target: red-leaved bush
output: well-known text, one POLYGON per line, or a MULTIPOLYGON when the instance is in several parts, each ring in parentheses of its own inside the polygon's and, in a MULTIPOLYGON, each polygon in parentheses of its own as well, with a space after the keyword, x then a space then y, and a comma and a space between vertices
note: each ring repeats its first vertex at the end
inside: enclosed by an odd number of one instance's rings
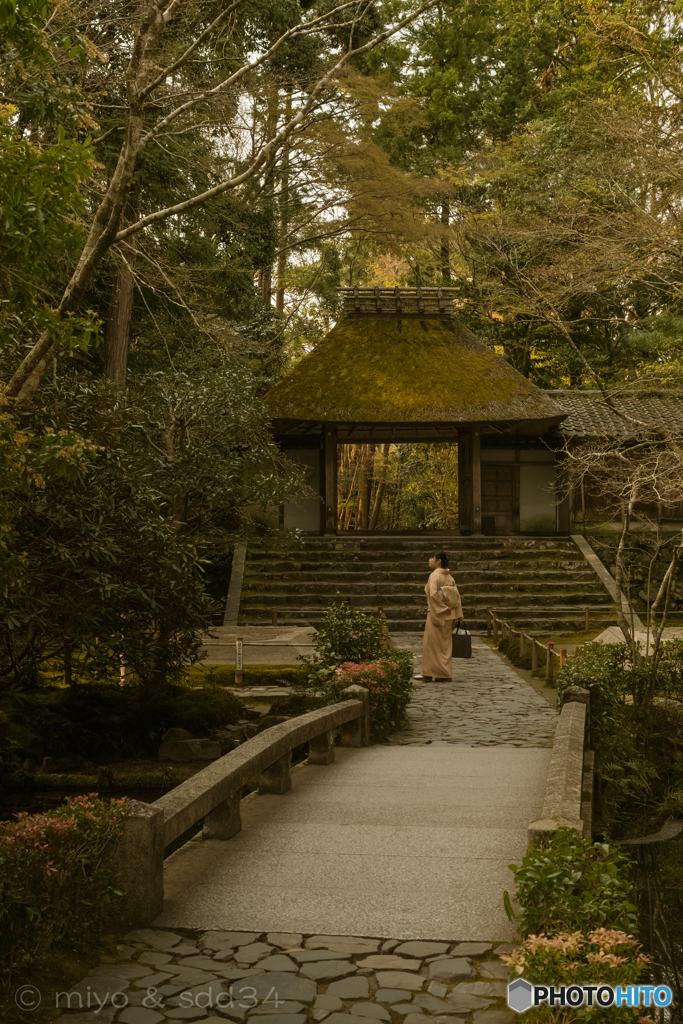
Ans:
POLYGON ((56 949, 73 949, 92 941, 99 936, 107 905, 119 895, 114 874, 102 864, 108 845, 120 835, 123 820, 128 812, 127 799, 105 802, 93 795, 70 798, 63 807, 43 814, 19 813, 14 821, 0 823, 0 976, 4 987, 9 986, 16 971, 28 967, 46 953, 56 949))
POLYGON ((354 684, 367 688, 369 692, 371 731, 374 737, 384 737, 395 728, 405 716, 405 711, 412 693, 412 664, 403 658, 394 660, 387 658, 363 663, 345 662, 336 668, 327 681, 321 679, 328 702, 332 703, 341 699, 340 694, 343 689, 354 684))

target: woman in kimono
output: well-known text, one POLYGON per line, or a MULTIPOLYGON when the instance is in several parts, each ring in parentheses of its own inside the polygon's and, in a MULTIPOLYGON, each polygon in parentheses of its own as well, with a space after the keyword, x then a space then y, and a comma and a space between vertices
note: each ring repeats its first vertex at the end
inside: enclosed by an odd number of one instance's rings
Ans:
POLYGON ((443 587, 455 587, 455 582, 448 570, 448 557, 445 551, 437 551, 429 558, 429 567, 432 571, 425 588, 428 606, 428 611, 424 634, 422 662, 422 674, 414 677, 419 680, 430 681, 433 676, 436 681, 450 681, 452 677, 452 632, 454 619, 463 622, 462 606, 460 600, 455 607, 449 605, 443 595, 443 587))

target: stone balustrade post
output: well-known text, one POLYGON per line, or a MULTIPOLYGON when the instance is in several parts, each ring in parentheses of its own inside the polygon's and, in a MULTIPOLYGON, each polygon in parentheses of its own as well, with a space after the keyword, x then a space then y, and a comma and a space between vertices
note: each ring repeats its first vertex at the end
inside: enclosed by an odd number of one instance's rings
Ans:
POLYGON ((128 928, 150 923, 162 912, 164 898, 163 875, 164 847, 164 814, 163 809, 133 799, 129 801, 130 812, 124 821, 121 836, 112 848, 107 865, 117 872, 119 884, 125 895, 113 908, 111 924, 128 928))
POLYGON ((242 827, 240 810, 241 790, 239 790, 219 805, 205 817, 202 833, 202 839, 228 840, 241 831, 242 827))
POLYGON ((308 763, 314 765, 326 765, 334 762, 334 735, 333 731, 327 731, 309 741, 308 763))
POLYGON ((291 762, 291 750, 289 752, 277 760, 261 773, 259 787, 259 793, 283 794, 291 790, 292 785, 290 772, 291 762))
POLYGON ((346 723, 341 728, 341 745, 348 747, 364 747, 370 745, 369 691, 363 687, 354 684, 341 691, 340 697, 344 700, 359 700, 363 705, 361 716, 346 723))

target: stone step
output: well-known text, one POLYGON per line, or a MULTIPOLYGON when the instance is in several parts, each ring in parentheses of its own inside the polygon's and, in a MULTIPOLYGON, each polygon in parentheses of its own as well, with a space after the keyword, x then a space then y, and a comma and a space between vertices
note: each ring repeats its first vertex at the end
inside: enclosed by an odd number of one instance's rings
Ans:
MULTIPOLYGON (((253 579, 246 581, 242 591, 243 597, 263 593, 288 595, 294 592, 302 594, 320 594, 328 598, 337 591, 345 595, 356 594, 381 594, 391 595, 424 594, 425 584, 422 580, 341 580, 337 577, 325 578, 316 580, 300 581, 253 579)), ((531 580, 518 580, 516 576, 504 580, 491 580, 487 578, 469 581, 458 578, 458 588, 462 594, 484 593, 489 594, 539 594, 551 598, 558 594, 602 594, 605 590, 595 576, 590 581, 558 580, 544 580, 536 582, 531 580)))
MULTIPOLYGON (((257 562, 277 560, 298 561, 302 559, 314 560, 316 564, 327 561, 356 561, 375 562, 388 560, 418 562, 424 565, 434 548, 426 544, 418 548, 366 549, 316 549, 309 547, 294 549, 269 548, 265 549, 249 549, 249 560, 257 562)), ((573 546, 565 548, 541 549, 504 549, 503 548, 448 550, 450 562, 512 561, 528 559, 545 561, 559 559, 571 561, 582 562, 583 558, 577 547, 573 546)))
POLYGON ((565 537, 534 536, 530 535, 472 536, 467 537, 457 534, 435 534, 426 532, 408 535, 396 534, 377 534, 365 535, 355 532, 344 536, 302 535, 300 539, 271 535, 253 546, 253 550, 268 548, 287 548, 304 547, 311 549, 336 547, 345 549, 349 547, 395 549, 402 547, 434 548, 449 545, 451 549, 474 549, 483 547, 496 548, 533 548, 539 550, 543 548, 557 549, 563 547, 570 548, 574 547, 574 542, 565 537))
MULTIPOLYGON (((423 566, 418 570, 409 570, 384 562, 373 569, 363 564, 357 566, 349 563, 340 568, 322 567, 280 570, 267 566, 246 565, 244 579, 291 582, 293 578, 298 582, 311 582, 322 579, 332 579, 350 583, 383 580, 414 581, 417 576, 427 580, 430 571, 423 566)), ((464 568, 460 566, 451 569, 459 584, 466 581, 507 579, 554 580, 570 579, 578 582, 596 580, 596 574, 588 567, 574 566, 565 568, 544 564, 542 568, 521 568, 517 565, 494 568, 481 566, 464 568)))
MULTIPOLYGON (((585 624, 583 616, 547 612, 538 614, 532 617, 506 619, 515 628, 527 628, 533 632, 564 630, 568 632, 582 632, 585 624)), ((424 630, 425 616, 401 619, 387 617, 389 632, 418 632, 424 630)), ((306 628, 319 626, 321 620, 319 615, 285 615, 278 615, 278 624, 288 626, 306 628)), ((592 627, 597 628, 606 627, 614 624, 614 616, 606 615, 592 610, 590 622, 592 627)), ((467 627, 476 632, 486 632, 487 624, 485 615, 473 615, 466 618, 467 627)), ((244 615, 239 624, 243 626, 257 626, 270 625, 272 620, 244 615)))
MULTIPOLYGON (((331 573, 346 572, 351 573, 398 572, 424 576, 429 574, 428 563, 423 559, 408 562, 392 559, 387 559, 380 562, 356 562, 352 560, 336 561, 297 561, 247 562, 245 566, 245 575, 258 575, 262 573, 331 573)), ((456 576, 463 572, 500 572, 508 574, 518 571, 531 572, 558 572, 567 573, 588 571, 584 560, 570 561, 553 559, 541 560, 532 560, 526 559, 513 562, 487 561, 477 562, 451 562, 449 568, 456 576)))
MULTIPOLYGON (((385 611, 389 608, 427 608, 424 594, 402 595, 378 593, 374 594, 335 594, 331 595, 311 594, 247 594, 242 603, 243 610, 250 608, 326 608, 335 601, 342 601, 356 608, 368 605, 376 609, 381 606, 385 611)), ((541 594, 463 594, 463 608, 496 608, 511 613, 514 608, 543 608, 582 607, 593 604, 597 607, 610 607, 613 603, 608 594, 562 594, 549 596, 541 594)))
POLYGON ((487 606, 498 616, 526 627, 583 629, 583 610, 587 605, 594 624, 613 624, 614 616, 613 601, 574 544, 562 538, 464 538, 459 535, 427 536, 423 534, 397 536, 353 534, 347 537, 304 537, 300 543, 279 543, 271 535, 260 548, 249 549, 245 570, 240 617, 241 624, 270 624, 272 607, 277 609, 279 622, 289 625, 318 625, 328 605, 340 599, 373 614, 382 606, 391 628, 406 630, 423 626, 426 615, 424 587, 428 575, 427 554, 441 545, 449 552, 451 569, 461 591, 468 622, 485 627, 487 606))

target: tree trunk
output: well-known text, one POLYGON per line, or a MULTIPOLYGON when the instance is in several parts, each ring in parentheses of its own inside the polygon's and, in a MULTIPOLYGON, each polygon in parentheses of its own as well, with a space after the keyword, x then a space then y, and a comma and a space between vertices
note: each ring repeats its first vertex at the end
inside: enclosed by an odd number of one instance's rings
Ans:
POLYGON ((386 480, 389 456, 390 444, 384 444, 382 451, 382 459, 381 474, 376 494, 370 522, 370 530, 376 530, 380 514, 382 502, 386 486, 386 480))
MULTIPOLYGON (((441 243, 440 256, 442 279, 445 281, 451 281, 450 258, 450 243, 446 231, 444 230, 441 243)), ((443 201, 441 208, 441 215, 440 220, 443 228, 447 229, 450 222, 450 211, 449 202, 443 201)))
POLYGON ((357 529, 367 531, 369 527, 370 507, 373 479, 375 444, 363 445, 362 462, 362 472, 359 490, 359 503, 357 529))
POLYGON ((259 278, 259 285, 261 293, 261 301, 264 306, 272 306, 272 267, 264 270, 260 271, 259 278))
MULTIPOLYGON (((280 177, 280 245, 284 247, 288 228, 288 217, 287 206, 289 198, 290 160, 290 148, 287 144, 282 150, 282 167, 280 177)), ((277 271, 276 310, 280 312, 284 311, 285 289, 285 277, 287 265, 287 252, 283 248, 277 255, 277 271)), ((286 89, 285 106, 285 121, 287 122, 291 119, 292 111, 292 95, 291 86, 286 89)))
POLYGON ((104 369, 105 377, 122 387, 126 384, 127 360, 130 335, 130 328, 135 282, 131 267, 133 260, 132 255, 128 265, 124 263, 120 266, 113 284, 107 325, 104 369))

